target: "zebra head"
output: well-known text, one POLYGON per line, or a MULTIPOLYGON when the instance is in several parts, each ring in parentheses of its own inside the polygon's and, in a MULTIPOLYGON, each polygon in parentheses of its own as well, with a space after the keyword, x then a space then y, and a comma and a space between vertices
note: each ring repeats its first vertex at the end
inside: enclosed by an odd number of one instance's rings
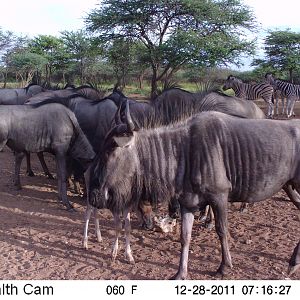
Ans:
POLYGON ((242 83, 242 81, 234 76, 233 75, 229 75, 225 82, 224 83, 223 90, 227 90, 232 88, 238 83, 242 83))
POLYGON ((272 85, 275 85, 275 79, 271 73, 266 73, 265 78, 266 82, 272 85))

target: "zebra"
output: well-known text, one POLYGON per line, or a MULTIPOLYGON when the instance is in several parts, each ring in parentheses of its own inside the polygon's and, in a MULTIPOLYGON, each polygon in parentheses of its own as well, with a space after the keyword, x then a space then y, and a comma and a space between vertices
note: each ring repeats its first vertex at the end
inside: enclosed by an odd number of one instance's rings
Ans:
POLYGON ((295 101, 300 98, 300 85, 293 84, 289 82, 274 78, 272 74, 268 73, 265 76, 266 81, 270 84, 276 89, 280 90, 282 92, 282 96, 287 98, 286 109, 286 113, 288 118, 289 118, 293 115, 294 109, 295 101))
POLYGON ((274 111, 273 96, 274 89, 272 85, 268 83, 250 84, 242 82, 241 80, 237 78, 232 75, 229 75, 223 86, 223 90, 232 89, 234 90, 235 94, 236 97, 245 99, 250 100, 254 100, 262 98, 268 105, 268 116, 269 118, 273 118, 274 111))
MULTIPOLYGON (((281 114, 283 115, 287 113, 286 97, 283 92, 279 89, 275 87, 274 88, 274 92, 273 96, 275 104, 276 114, 277 115, 279 115, 279 102, 281 99, 282 109, 281 114)), ((293 115, 295 115, 294 112, 293 113, 292 111, 293 115)))

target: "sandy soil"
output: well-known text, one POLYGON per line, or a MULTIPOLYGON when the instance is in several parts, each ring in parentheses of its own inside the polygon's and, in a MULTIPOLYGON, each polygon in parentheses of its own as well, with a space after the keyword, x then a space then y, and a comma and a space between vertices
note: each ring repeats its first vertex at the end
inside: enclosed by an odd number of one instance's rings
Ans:
MULTIPOLYGON (((132 228, 132 249, 136 264, 133 266, 127 263, 124 256, 124 237, 121 238, 118 259, 113 265, 110 261, 114 232, 111 214, 107 211, 101 211, 101 224, 103 243, 97 243, 94 233, 94 224, 90 226, 89 250, 84 250, 81 245, 84 219, 85 201, 79 196, 69 191, 69 196, 77 211, 73 213, 67 212, 57 201, 56 180, 47 179, 42 172, 36 156, 32 155, 33 167, 36 177, 25 177, 25 163, 22 169, 21 180, 24 189, 16 191, 12 183, 13 165, 13 153, 6 147, 0 154, 0 214, 1 218, 0 229, 0 279, 158 279, 167 279, 176 273, 180 255, 179 228, 173 233, 150 232, 140 229, 138 221, 133 215, 132 228)), ((289 258, 300 236, 300 213, 287 198, 284 192, 280 192, 270 199, 256 204, 246 213, 240 213, 236 206, 229 207, 230 247, 234 267, 225 279, 285 279, 289 258)), ((196 220, 194 226, 190 251, 189 270, 190 279, 215 279, 214 274, 221 260, 220 246, 216 233, 205 228, 196 220)), ((53 156, 47 155, 46 160, 51 170, 55 173, 53 156)), ((290 278, 300 280, 300 271, 290 278)))

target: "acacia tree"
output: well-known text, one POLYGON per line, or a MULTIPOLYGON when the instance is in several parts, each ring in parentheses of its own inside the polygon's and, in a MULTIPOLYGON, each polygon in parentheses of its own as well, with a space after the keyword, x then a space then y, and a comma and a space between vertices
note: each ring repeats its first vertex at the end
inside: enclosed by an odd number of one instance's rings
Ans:
POLYGON ((48 63, 45 66, 45 74, 47 84, 51 84, 53 70, 60 68, 61 65, 64 65, 65 56, 67 55, 64 46, 62 39, 49 35, 40 35, 32 39, 29 43, 29 51, 40 55, 44 56, 48 63))
MULTIPOLYGON (((89 60, 94 58, 96 56, 97 44, 89 37, 87 35, 83 30, 75 31, 64 31, 61 33, 61 37, 66 49, 70 56, 70 60, 75 62, 78 66, 79 71, 80 75, 80 79, 81 85, 85 81, 86 73, 86 69, 88 65, 89 60)), ((99 52, 99 47, 98 50, 99 52)))
POLYGON ((97 35, 104 42, 110 42, 116 39, 125 38, 142 42, 144 54, 147 58, 152 70, 151 91, 151 98, 156 97, 158 80, 167 79, 180 69, 182 65, 188 63, 212 66, 224 63, 230 63, 239 64, 238 55, 242 53, 252 53, 255 45, 246 39, 246 31, 255 29, 255 21, 251 11, 248 7, 242 4, 240 0, 109 0, 103 0, 99 6, 91 11, 85 19, 87 30, 97 35))
POLYGON ((6 87, 8 71, 9 58, 11 54, 18 51, 23 48, 27 46, 28 41, 27 37, 17 36, 12 32, 10 31, 3 31, 0 27, 0 47, 1 63, 3 67, 4 75, 4 88, 6 87))
POLYGON ((9 62, 8 67, 16 74, 16 78, 20 77, 21 81, 21 85, 24 86, 28 85, 31 81, 36 73, 42 70, 45 65, 47 64, 47 60, 41 55, 34 53, 33 53, 26 51, 18 51, 20 52, 15 52, 10 55, 9 58, 9 62))
POLYGON ((293 82, 293 71, 299 70, 300 62, 300 33, 292 32, 289 30, 285 30, 283 31, 271 31, 265 39, 265 50, 266 58, 261 60, 256 61, 257 65, 268 65, 274 69, 282 71, 287 71, 289 75, 289 80, 293 82))

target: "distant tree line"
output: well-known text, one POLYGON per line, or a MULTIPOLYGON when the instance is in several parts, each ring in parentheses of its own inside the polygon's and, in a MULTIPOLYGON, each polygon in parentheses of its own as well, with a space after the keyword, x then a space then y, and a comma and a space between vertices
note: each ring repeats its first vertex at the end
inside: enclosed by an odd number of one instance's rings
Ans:
MULTIPOLYGON (((1 58, 0 75, 4 87, 7 82, 16 81, 24 85, 32 81, 41 84, 67 83, 78 84, 90 83, 97 86, 108 83, 123 87, 134 81, 142 89, 146 81, 150 88, 151 97, 155 97, 161 85, 167 87, 178 81, 195 82, 217 80, 229 74, 228 67, 241 66, 242 56, 255 57, 256 40, 247 38, 258 29, 252 10, 240 0, 120 0, 104 0, 85 17, 86 26, 83 30, 61 32, 60 36, 39 35, 33 38, 22 37, 0 28, 0 52, 1 58)), ((241 73, 244 80, 261 80, 267 71, 291 81, 298 81, 300 53, 300 34, 288 30, 282 31, 270 31, 264 41, 264 57, 253 60, 254 71, 241 73)))

